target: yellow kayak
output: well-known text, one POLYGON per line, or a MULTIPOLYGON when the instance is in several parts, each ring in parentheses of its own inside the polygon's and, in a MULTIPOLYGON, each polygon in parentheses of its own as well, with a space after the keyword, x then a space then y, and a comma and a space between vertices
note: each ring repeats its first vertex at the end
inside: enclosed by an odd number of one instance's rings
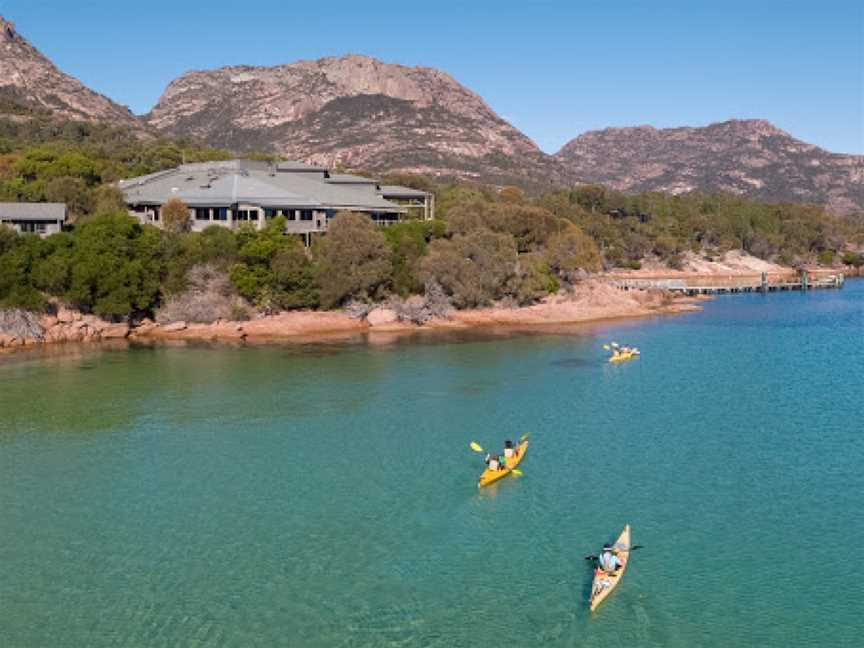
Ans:
POLYGON ((609 363, 616 363, 626 361, 631 359, 637 356, 641 353, 636 349, 626 352, 618 352, 609 357, 609 363))
POLYGON ((521 462, 527 452, 528 440, 522 442, 517 446, 515 456, 509 459, 506 467, 494 471, 487 468, 481 475, 478 484, 480 488, 487 486, 497 481, 510 474, 521 462))
POLYGON ((628 523, 624 528, 614 545, 617 551, 617 555, 622 564, 620 568, 614 574, 608 574, 602 570, 599 566, 595 568, 594 578, 592 584, 590 599, 590 610, 594 611, 599 604, 613 591, 622 578, 629 560, 631 543, 630 538, 630 527, 628 523))

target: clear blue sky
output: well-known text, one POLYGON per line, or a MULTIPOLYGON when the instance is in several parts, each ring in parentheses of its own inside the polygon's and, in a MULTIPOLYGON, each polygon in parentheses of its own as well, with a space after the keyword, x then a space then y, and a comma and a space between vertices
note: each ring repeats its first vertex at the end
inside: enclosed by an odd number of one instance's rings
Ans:
POLYGON ((649 124, 659 127, 701 125, 730 118, 765 118, 799 138, 837 152, 864 153, 864 12, 861 0, 777 1, 598 1, 562 0, 506 2, 429 0, 422 2, 233 0, 135 0, 0 0, 0 13, 17 24, 18 30, 65 71, 138 113, 148 112, 170 80, 190 69, 205 69, 231 64, 271 65, 350 52, 372 55, 389 62, 439 67, 485 98, 492 108, 551 153, 580 132, 604 127, 649 124))

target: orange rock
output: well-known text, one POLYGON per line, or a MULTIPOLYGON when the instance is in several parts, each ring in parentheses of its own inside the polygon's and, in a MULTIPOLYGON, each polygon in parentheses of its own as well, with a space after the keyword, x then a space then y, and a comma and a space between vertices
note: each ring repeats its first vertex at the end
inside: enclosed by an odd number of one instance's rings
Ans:
POLYGON ((124 323, 119 324, 115 324, 107 326, 101 331, 101 337, 104 339, 118 339, 127 337, 130 331, 129 326, 124 323))

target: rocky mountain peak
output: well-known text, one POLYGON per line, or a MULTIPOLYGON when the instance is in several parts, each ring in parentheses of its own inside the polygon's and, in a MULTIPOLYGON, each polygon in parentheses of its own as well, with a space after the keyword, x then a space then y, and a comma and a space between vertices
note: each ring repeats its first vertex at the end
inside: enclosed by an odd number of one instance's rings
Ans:
POLYGON ((18 102, 48 110, 61 117, 87 121, 108 121, 138 128, 140 124, 128 109, 87 88, 76 79, 62 72, 15 30, 14 24, 0 17, 0 95, 18 102))
POLYGON ((837 211, 852 211, 864 205, 864 157, 835 154, 798 140, 764 119, 732 120, 701 127, 655 128, 613 128, 585 133, 566 144, 556 155, 581 181, 605 184, 623 191, 657 191, 680 193, 696 190, 731 192, 767 200, 805 202, 827 204, 837 211))
POLYGON ((533 142, 494 113, 481 98, 444 73, 427 67, 409 67, 355 54, 267 67, 233 66, 210 71, 191 71, 172 82, 146 120, 156 129, 173 134, 196 136, 216 145, 239 150, 261 149, 320 164, 341 165, 372 170, 404 171, 507 181, 531 178, 531 182, 549 185, 565 179, 560 163, 541 152, 533 142))
POLYGON ((14 24, 10 21, 8 21, 1 16, 0 17, 0 39, 13 39, 16 34, 14 24))

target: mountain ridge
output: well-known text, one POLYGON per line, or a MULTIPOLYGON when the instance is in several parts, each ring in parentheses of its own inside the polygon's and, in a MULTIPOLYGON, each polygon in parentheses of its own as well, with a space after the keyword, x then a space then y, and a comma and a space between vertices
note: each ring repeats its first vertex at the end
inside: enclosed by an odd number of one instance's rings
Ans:
POLYGON ((797 139, 764 119, 734 119, 707 125, 661 128, 645 125, 586 131, 565 144, 556 154, 546 154, 530 138, 501 117, 480 96, 443 71, 431 67, 394 64, 357 54, 303 60, 272 66, 233 65, 209 70, 191 70, 173 80, 150 111, 140 117, 61 71, 16 31, 14 25, 0 17, 0 114, 5 100, 69 119, 106 122, 144 133, 189 137, 239 153, 263 151, 327 166, 363 169, 378 173, 421 173, 439 177, 543 188, 598 182, 622 191, 727 191, 761 199, 825 204, 838 213, 864 209, 864 156, 833 153, 797 139))
POLYGON ((622 191, 660 191, 679 193, 695 190, 710 191, 727 191, 767 200, 823 203, 840 212, 854 211, 864 205, 864 156, 833 153, 795 138, 765 119, 732 119, 702 127, 655 128, 648 126, 612 128, 584 133, 563 146, 555 155, 587 182, 605 184, 622 191))
POLYGON ((139 129, 142 123, 127 107, 121 106, 103 95, 88 88, 75 78, 61 71, 33 45, 17 32, 13 23, 0 16, 0 94, 5 98, 50 111, 55 114, 69 119, 100 120, 116 123, 139 129))

